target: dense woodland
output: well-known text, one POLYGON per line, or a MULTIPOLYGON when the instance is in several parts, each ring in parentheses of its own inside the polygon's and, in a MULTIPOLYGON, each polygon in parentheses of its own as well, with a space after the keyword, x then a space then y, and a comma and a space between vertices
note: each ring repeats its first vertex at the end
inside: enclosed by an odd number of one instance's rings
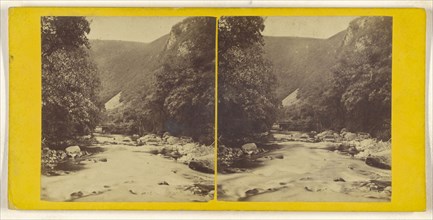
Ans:
MULTIPOLYGON (((127 97, 122 97, 126 104, 114 111, 106 111, 101 103, 107 102, 106 94, 113 88, 100 86, 101 76, 119 72, 119 67, 112 70, 97 65, 107 61, 102 57, 97 57, 91 47, 91 43, 86 36, 91 30, 89 21, 84 17, 43 17, 42 22, 43 95, 42 100, 43 123, 42 127, 43 145, 52 148, 63 148, 78 141, 80 136, 91 134, 97 125, 103 125, 108 128, 108 132, 119 133, 129 135, 135 134, 142 135, 149 133, 161 134, 168 131, 171 135, 192 137, 197 141, 209 144, 213 142, 214 114, 215 32, 215 18, 200 17, 188 18, 174 26, 168 36, 163 36, 163 49, 150 45, 146 47, 138 47, 144 50, 151 48, 157 53, 147 53, 143 60, 137 62, 137 57, 122 57, 130 62, 134 62, 146 67, 137 72, 137 68, 133 66, 135 72, 126 75, 141 75, 148 76, 138 80, 123 81, 124 88, 135 88, 126 92, 127 97)), ((118 75, 110 80, 121 84, 125 77, 118 75)), ((131 66, 127 67, 117 60, 120 67, 124 67, 123 71, 130 71, 131 66)), ((161 38, 156 41, 161 43, 161 38)), ((137 49, 137 45, 131 48, 137 49)), ((112 60, 108 62, 113 65, 112 60)))
POLYGON ((218 134, 222 142, 236 145, 244 143, 259 133, 269 131, 276 119, 276 115, 278 104, 275 93, 276 79, 273 74, 271 61, 265 58, 264 43, 264 39, 261 33, 265 27, 263 17, 222 17, 219 21, 218 68, 219 85, 218 116, 218 134))
MULTIPOLYGON (((89 21, 84 17, 42 17, 42 131, 43 145, 52 148, 63 148, 81 136, 91 134, 97 125, 105 125, 113 133, 142 135, 148 133, 160 134, 168 132, 176 136, 188 136, 202 143, 211 144, 213 140, 214 124, 215 23, 215 18, 197 17, 188 18, 173 26, 169 34, 148 44, 116 41, 89 41, 86 36, 91 31, 89 21), (105 111, 103 103, 121 91, 123 106, 115 110, 105 111)), ((360 17, 351 22, 346 30, 328 39, 277 38, 265 37, 261 34, 265 28, 265 17, 221 17, 218 26, 219 41, 218 48, 218 74, 219 78, 218 103, 219 109, 218 134, 223 142, 238 146, 270 130, 274 122, 289 122, 291 130, 311 131, 336 130, 346 129, 353 132, 367 132, 378 139, 390 140, 392 17, 360 17), (298 88, 297 103, 289 106, 281 106, 281 100, 298 88)))
POLYGON ((41 26, 42 38, 42 146, 48 146, 54 148, 61 148, 66 146, 79 136, 90 134, 99 122, 99 118, 102 105, 99 99, 100 83, 98 75, 97 68, 90 58, 88 52, 89 44, 86 34, 90 32, 89 22, 83 17, 42 17, 42 26, 41 26))

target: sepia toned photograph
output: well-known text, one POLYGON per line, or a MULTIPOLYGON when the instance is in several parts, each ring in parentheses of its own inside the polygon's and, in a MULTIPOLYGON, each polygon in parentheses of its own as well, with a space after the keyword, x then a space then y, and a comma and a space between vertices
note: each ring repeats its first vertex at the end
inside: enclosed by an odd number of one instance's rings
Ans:
POLYGON ((391 101, 392 45, 392 17, 334 17, 330 16, 312 17, 237 17, 221 17, 218 22, 218 190, 218 200, 227 201, 272 202, 390 202, 392 193, 391 182, 391 101))
POLYGON ((41 18, 42 98, 41 171, 41 199, 46 201, 91 202, 204 202, 214 199, 214 185, 215 67, 216 19, 211 17, 78 17, 46 16, 41 18))

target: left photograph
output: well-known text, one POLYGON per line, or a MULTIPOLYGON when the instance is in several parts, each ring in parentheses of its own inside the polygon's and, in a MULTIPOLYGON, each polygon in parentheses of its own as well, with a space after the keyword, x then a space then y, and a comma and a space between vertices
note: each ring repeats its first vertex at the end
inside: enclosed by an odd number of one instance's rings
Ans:
POLYGON ((91 202, 205 202, 213 199, 215 187, 214 180, 215 69, 216 19, 212 17, 78 17, 49 16, 41 18, 42 124, 41 145, 41 201, 91 202))

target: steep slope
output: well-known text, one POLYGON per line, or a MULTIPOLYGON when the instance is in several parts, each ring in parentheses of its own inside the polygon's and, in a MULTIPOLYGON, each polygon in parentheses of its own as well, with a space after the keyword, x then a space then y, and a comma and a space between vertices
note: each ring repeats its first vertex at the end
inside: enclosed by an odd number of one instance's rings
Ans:
POLYGON ((306 95, 310 92, 314 92, 323 87, 323 83, 327 82, 331 75, 330 68, 335 65, 338 51, 342 44, 345 34, 343 31, 327 39, 304 38, 294 37, 265 37, 265 48, 267 57, 273 64, 274 72, 277 78, 278 84, 276 90, 278 99, 282 100, 298 88, 301 89, 299 95, 306 95))
POLYGON ((159 57, 165 46, 169 35, 166 35, 150 43, 131 42, 104 40, 90 40, 91 50, 90 55, 94 60, 99 70, 102 87, 101 94, 101 98, 104 103, 120 92, 122 92, 121 100, 129 100, 133 97, 148 90, 154 81, 154 72, 159 66, 159 57))
POLYGON ((285 107, 291 106, 297 104, 299 102, 298 95, 299 89, 296 89, 295 91, 291 93, 286 97, 282 100, 282 106, 285 107))
MULTIPOLYGON (((276 90, 278 99, 282 100, 298 88, 300 88, 299 95, 306 96, 312 92, 318 92, 328 80, 331 74, 330 69, 336 62, 336 58, 345 36, 345 32, 343 31, 327 39, 304 38, 294 37, 265 37, 265 50, 267 58, 273 63, 274 73, 276 74, 278 83, 276 90)), ((154 81, 154 73, 160 66, 160 55, 166 46, 169 36, 170 35, 166 35, 150 43, 103 40, 91 40, 91 54, 100 72, 102 86, 101 95, 102 101, 105 103, 121 91, 122 93, 121 101, 125 99, 129 100, 141 93, 145 93, 154 81)))

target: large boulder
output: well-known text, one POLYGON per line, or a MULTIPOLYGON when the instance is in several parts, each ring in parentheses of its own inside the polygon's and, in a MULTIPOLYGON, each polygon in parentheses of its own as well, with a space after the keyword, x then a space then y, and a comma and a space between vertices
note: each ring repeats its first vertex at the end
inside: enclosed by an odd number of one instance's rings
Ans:
POLYGON ((254 153, 257 153, 258 151, 257 145, 254 143, 249 143, 242 145, 242 147, 241 148, 243 152, 248 154, 250 155, 254 153))
POLYGON ((382 169, 385 169, 390 170, 391 168, 391 152, 389 149, 388 151, 384 151, 376 154, 367 156, 365 163, 370 166, 382 169))
POLYGON ((81 150, 79 146, 70 146, 66 148, 65 151, 67 156, 74 158, 81 152, 81 150))
POLYGON ((194 160, 190 162, 189 161, 188 167, 194 170, 205 173, 214 174, 214 165, 211 161, 207 160, 194 160))

